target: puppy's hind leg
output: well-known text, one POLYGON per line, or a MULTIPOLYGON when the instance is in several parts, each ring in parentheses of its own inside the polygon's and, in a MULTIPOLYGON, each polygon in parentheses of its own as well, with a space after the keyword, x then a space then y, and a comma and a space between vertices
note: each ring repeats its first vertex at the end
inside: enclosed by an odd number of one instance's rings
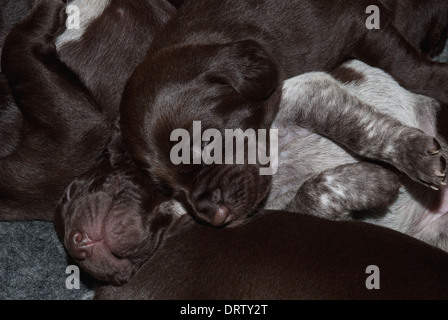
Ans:
POLYGON ((385 211, 392 203, 398 195, 399 189, 398 176, 393 172, 378 165, 367 162, 361 162, 339 166, 325 171, 307 180, 301 187, 293 199, 285 209, 289 211, 293 211, 316 216, 333 220, 343 220, 352 212, 364 211, 377 212, 385 211))

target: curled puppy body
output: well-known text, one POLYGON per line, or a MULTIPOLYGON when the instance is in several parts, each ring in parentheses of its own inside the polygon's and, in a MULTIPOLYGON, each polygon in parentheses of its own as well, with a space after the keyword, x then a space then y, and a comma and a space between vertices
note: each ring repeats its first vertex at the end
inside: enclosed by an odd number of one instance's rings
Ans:
MULTIPOLYGON (((9 88, 6 77, 1 76, 0 99, 0 170, 2 177, 0 189, 0 220, 53 220, 54 209, 67 186, 76 177, 90 168, 97 160, 106 146, 111 134, 109 129, 112 116, 117 113, 119 99, 125 83, 132 70, 143 57, 157 29, 161 27, 174 12, 174 7, 165 1, 120 1, 99 0, 95 1, 72 1, 68 4, 76 5, 80 10, 81 29, 67 29, 55 39, 58 58, 72 69, 69 76, 75 80, 68 88, 45 83, 44 72, 60 72, 52 70, 61 63, 45 65, 48 70, 33 67, 34 60, 26 57, 22 60, 31 65, 32 70, 36 69, 35 77, 22 77, 23 84, 36 89, 27 91, 28 98, 17 106, 9 88), (54 129, 50 125, 44 130, 32 123, 33 119, 22 114, 29 107, 38 113, 42 110, 46 110, 50 118, 54 111, 54 129), (74 133, 74 138, 85 130, 78 140, 62 140, 63 135, 53 133, 62 130, 74 133), (79 114, 69 106, 78 101, 79 114), (67 107, 66 118, 57 120, 59 114, 64 112, 67 107), (49 89, 45 91, 38 89, 45 84, 49 89), (93 122, 87 121, 83 126, 82 121, 84 116, 93 122), (91 106, 95 105, 95 114, 91 114, 91 106), (78 97, 88 96, 88 102, 78 97), (61 160, 67 156, 70 160, 61 160), (42 74, 43 80, 38 78, 42 74)), ((22 95, 20 90, 16 85, 15 96, 22 95)), ((17 45, 15 50, 22 54, 22 49, 17 45)), ((15 73, 12 64, 9 68, 11 74, 15 73)), ((56 79, 65 76, 57 74, 56 79)), ((39 117, 39 113, 32 117, 39 117)))
MULTIPOLYGON (((324 73, 310 73, 285 81, 283 99, 273 127, 279 130, 279 171, 273 176, 272 185, 264 207, 271 209, 285 209, 336 220, 354 220, 353 211, 359 211, 358 219, 382 225, 416 237, 447 250, 442 240, 444 236, 435 229, 426 229, 424 238, 415 233, 415 226, 424 219, 424 213, 431 208, 431 202, 441 195, 403 176, 398 179, 397 170, 370 162, 350 154, 345 149, 328 139, 296 126, 293 120, 297 112, 297 101, 308 103, 311 110, 319 110, 310 101, 320 102, 325 92, 322 88, 334 87, 326 99, 334 104, 355 102, 356 107, 361 100, 364 105, 368 103, 374 112, 384 112, 384 118, 402 119, 402 126, 421 127, 429 134, 436 135, 434 127, 437 104, 433 99, 413 94, 400 87, 391 77, 380 70, 368 66, 358 61, 346 62, 331 75, 324 73), (325 173, 327 180, 317 184, 316 179, 325 173), (327 200, 319 206, 319 200, 325 196, 327 200), (399 182, 405 185, 399 192, 399 182), (333 183, 329 186, 325 182, 332 179, 333 183), (314 195, 320 191, 320 197, 314 195), (433 241, 430 237, 440 239, 433 241)), ((121 141, 121 136, 117 133, 109 146, 108 160, 103 158, 102 163, 79 178, 68 190, 57 211, 57 228, 63 242, 69 253, 84 270, 97 278, 116 284, 121 284, 129 279, 145 259, 137 259, 138 255, 149 258, 147 244, 161 237, 157 227, 147 227, 148 219, 162 214, 167 220, 172 211, 174 216, 187 215, 187 208, 175 200, 157 201, 151 206, 143 207, 140 200, 148 189, 153 196, 158 191, 151 181, 138 179, 139 170, 134 171, 134 177, 124 170, 132 164, 121 141), (144 240, 133 242, 121 256, 133 264, 133 268, 121 269, 116 257, 101 254, 106 248, 91 249, 96 245, 93 241, 79 242, 76 235, 85 234, 84 238, 95 238, 89 230, 105 230, 106 223, 102 220, 107 214, 109 223, 122 225, 122 235, 135 229, 144 240), (120 216, 105 213, 98 200, 111 187, 105 181, 121 176, 120 184, 133 186, 137 180, 144 182, 136 189, 132 202, 118 191, 109 197, 118 203, 129 201, 128 210, 120 211, 120 216), (100 264, 101 259, 108 259, 100 264)), ((125 236, 115 233, 117 241, 125 236)), ((112 237, 102 233, 102 238, 112 237)), ((158 246, 155 242, 151 252, 158 246)))
MULTIPOLYGON (((227 129, 269 129, 277 112, 281 98, 280 84, 288 78, 311 71, 331 71, 349 58, 356 58, 383 69, 391 74, 407 89, 448 102, 446 85, 448 77, 448 65, 432 62, 424 56, 421 41, 409 44, 404 35, 408 31, 404 26, 416 15, 397 14, 402 8, 396 2, 377 1, 384 24, 380 30, 367 30, 365 23, 365 9, 372 3, 367 1, 257 1, 240 1, 224 0, 214 1, 199 0, 186 2, 156 38, 145 59, 134 72, 124 91, 121 112, 121 128, 132 158, 150 174, 155 183, 165 188, 164 192, 184 201, 199 219, 214 225, 220 225, 245 215, 252 210, 265 198, 271 178, 257 174, 258 165, 234 165, 174 164, 170 156, 175 143, 170 138, 174 130, 183 129, 191 133, 194 121, 201 121, 203 128, 223 131, 227 129), (228 183, 235 179, 239 181, 252 181, 253 187, 243 190, 228 183), (220 176, 222 185, 215 185, 214 176, 220 176), (202 18, 194 19, 199 11, 202 18), (336 33, 339 37, 326 36, 336 33)), ((402 141, 406 156, 412 163, 397 161, 398 157, 384 158, 384 150, 366 147, 366 140, 355 141, 354 136, 337 133, 337 129, 346 126, 344 120, 335 124, 334 119, 343 120, 339 117, 326 117, 317 122, 304 110, 303 116, 297 119, 298 124, 341 144, 354 153, 370 159, 385 161, 400 169, 415 180, 433 186, 440 186, 442 181, 434 172, 442 169, 436 156, 431 164, 414 157, 416 153, 424 153, 437 147, 435 140, 409 132, 420 143, 414 144, 407 138, 402 141), (418 171, 412 164, 418 162, 418 171)), ((429 32, 428 21, 436 21, 438 41, 432 42, 430 46, 437 46, 446 29, 448 5, 445 1, 425 1, 418 11, 422 13, 420 28, 409 28, 419 35, 418 39, 425 39, 429 32)), ((352 128, 359 133, 363 131, 362 125, 354 121, 352 128)), ((321 105, 320 113, 332 115, 332 110, 321 105)))
MULTIPOLYGON (((437 102, 430 98, 412 93, 400 87, 398 83, 383 71, 371 67, 359 61, 354 60, 346 63, 331 74, 323 73, 311 73, 288 80, 284 83, 282 104, 272 127, 279 130, 279 170, 273 177, 272 184, 266 207, 270 209, 285 209, 319 216, 331 219, 356 219, 384 226, 405 233, 448 251, 447 233, 448 189, 444 185, 437 192, 411 180, 406 175, 400 175, 399 183, 403 186, 398 193, 397 178, 392 168, 369 162, 350 153, 340 146, 327 139, 294 124, 291 120, 297 117, 297 104, 306 104, 315 111, 319 107, 312 103, 322 103, 330 105, 357 104, 361 101, 373 108, 369 116, 362 119, 371 137, 382 133, 378 129, 385 125, 384 118, 377 119, 374 113, 378 111, 389 117, 396 119, 406 126, 422 129, 428 136, 436 137, 442 146, 439 153, 448 159, 448 150, 442 137, 437 134, 436 124, 437 102)), ((392 154, 400 152, 390 139, 390 147, 383 148, 392 154)), ((433 156, 428 153, 420 156, 428 158, 433 156)))
POLYGON ((444 252, 412 238, 385 228, 352 221, 335 222, 297 213, 270 211, 252 217, 248 223, 230 228, 217 229, 195 223, 189 216, 179 218, 177 224, 171 225, 158 249, 127 284, 120 287, 107 286, 97 289, 94 299, 117 299, 218 300, 325 299, 446 299, 448 295, 448 255, 444 252), (366 270, 371 264, 380 268, 380 290, 368 290, 365 285, 367 277, 366 270))

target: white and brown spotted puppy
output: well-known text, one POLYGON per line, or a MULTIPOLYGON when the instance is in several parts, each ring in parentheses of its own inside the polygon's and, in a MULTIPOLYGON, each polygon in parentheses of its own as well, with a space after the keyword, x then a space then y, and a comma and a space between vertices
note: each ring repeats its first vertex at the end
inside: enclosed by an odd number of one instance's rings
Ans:
MULTIPOLYGON (((388 227, 405 233, 448 251, 448 188, 442 185, 441 190, 433 190, 411 180, 405 175, 399 174, 399 182, 402 186, 398 192, 397 178, 392 168, 378 163, 369 162, 348 152, 340 146, 326 138, 294 125, 290 120, 300 116, 301 110, 306 109, 313 113, 322 108, 339 110, 342 116, 365 125, 367 134, 364 141, 366 147, 384 150, 383 156, 412 164, 403 152, 400 135, 410 140, 418 136, 435 137, 442 147, 427 153, 415 154, 423 163, 435 156, 440 156, 440 165, 444 168, 448 152, 443 138, 437 134, 436 124, 437 102, 430 98, 412 93, 400 87, 394 79, 383 71, 354 60, 344 64, 331 75, 326 73, 311 73, 288 80, 284 83, 282 105, 273 126, 280 131, 279 169, 273 180, 266 207, 270 209, 286 209, 337 220, 357 219, 388 227), (385 131, 388 136, 381 136, 385 131)), ((349 126, 339 129, 342 133, 353 134, 359 139, 361 133, 351 132, 349 126)), ((317 113, 317 118, 326 116, 317 113)), ((437 173, 443 178, 445 174, 437 173)))

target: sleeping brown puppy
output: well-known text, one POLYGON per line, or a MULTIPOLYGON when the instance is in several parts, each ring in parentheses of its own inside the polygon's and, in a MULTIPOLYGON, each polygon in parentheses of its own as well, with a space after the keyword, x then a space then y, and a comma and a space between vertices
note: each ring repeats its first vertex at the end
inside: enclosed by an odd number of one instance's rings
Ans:
POLYGON ((170 208, 159 193, 149 191, 145 188, 150 184, 149 178, 125 157, 115 154, 111 155, 109 150, 98 163, 71 183, 56 211, 55 220, 55 227, 61 240, 67 249, 68 253, 78 265, 97 279, 118 285, 127 282, 140 266, 150 257, 164 237, 165 230, 172 222, 171 210, 165 215, 164 207, 170 208))
MULTIPOLYGON (((380 30, 367 30, 365 10, 373 1, 307 1, 196 0, 185 2, 176 15, 156 37, 143 63, 136 69, 126 87, 121 106, 121 128, 132 158, 143 168, 166 195, 181 200, 200 220, 219 226, 246 215, 257 207, 265 197, 269 188, 270 176, 259 174, 259 163, 239 165, 197 162, 188 159, 180 164, 174 162, 170 155, 177 141, 171 136, 175 130, 182 129, 194 137, 194 121, 201 121, 202 130, 219 130, 224 137, 225 129, 269 129, 277 112, 281 97, 281 83, 288 78, 311 71, 331 71, 348 58, 355 58, 386 70, 406 89, 435 98, 444 103, 448 103, 448 66, 430 61, 422 54, 424 43, 434 49, 439 47, 446 30, 448 18, 448 2, 439 0, 406 2, 374 1, 380 8, 382 24, 380 30), (419 18, 418 27, 409 27, 417 14, 419 18), (410 44, 406 39, 412 38, 412 32, 420 35, 410 44)), ((319 113, 326 117, 317 117, 305 104, 294 121, 299 125, 329 138, 357 155, 391 164, 415 180, 433 188, 440 187, 444 179, 445 161, 436 154, 440 147, 437 141, 420 131, 406 132, 386 145, 385 133, 381 142, 375 137, 370 137, 361 120, 367 116, 363 111, 341 118, 342 111, 326 105, 319 105, 319 113), (404 151, 388 157, 386 147, 404 151), (430 160, 422 155, 435 155, 430 160)), ((206 147, 206 140, 201 149, 191 153, 201 153, 206 147)))
MULTIPOLYGON (((401 87, 388 75, 359 61, 351 61, 344 64, 332 74, 315 72, 305 74, 285 81, 281 106, 273 125, 279 132, 279 172, 273 176, 270 192, 264 205, 266 209, 287 210, 335 220, 359 219, 400 231, 418 238, 447 251, 446 233, 447 189, 436 192, 412 181, 404 175, 398 176, 397 171, 380 163, 373 163, 352 155, 330 140, 290 123, 297 113, 296 106, 302 101, 325 100, 328 105, 345 104, 346 109, 363 107, 369 109, 371 129, 373 133, 383 130, 399 131, 419 128, 442 141, 435 128, 437 104, 433 99, 411 93, 401 87), (390 122, 396 126, 385 128, 390 122)), ((144 261, 149 258, 165 235, 165 228, 158 229, 153 222, 156 217, 164 217, 165 223, 169 224, 179 216, 188 214, 188 210, 175 200, 164 200, 150 179, 130 161, 117 130, 101 162, 71 184, 56 211, 56 228, 68 252, 83 269, 97 278, 118 285, 127 282, 144 261)), ((440 152, 446 156, 447 149, 445 144, 440 152)))
POLYGON ((53 11, 46 8, 64 5, 62 1, 44 1, 25 22, 19 24, 14 28, 5 44, 2 67, 11 84, 10 90, 7 77, 0 76, 0 177, 0 220, 53 220, 54 210, 64 191, 71 181, 94 165, 106 146, 111 134, 110 125, 118 110, 122 90, 133 69, 144 56, 156 30, 166 23, 176 9, 168 2, 163 0, 122 1, 118 0, 74 1, 68 2, 80 8, 81 28, 50 34, 47 25, 60 23, 58 30, 62 31, 66 21, 58 16, 52 17, 53 11), (57 44, 57 53, 53 47, 53 41, 57 44), (49 11, 42 15, 40 11, 49 11))
POLYGON ((248 223, 230 228, 215 229, 195 223, 188 215, 182 217, 168 229, 164 227, 153 227, 160 232, 166 231, 158 249, 129 282, 121 287, 110 286, 101 288, 96 292, 95 299, 136 299, 237 300, 250 299, 259 300, 282 299, 448 299, 448 254, 409 237, 381 227, 355 222, 334 222, 296 213, 265 211, 250 219, 248 223), (378 266, 376 283, 380 290, 368 290, 367 285, 372 283, 368 266, 378 266))

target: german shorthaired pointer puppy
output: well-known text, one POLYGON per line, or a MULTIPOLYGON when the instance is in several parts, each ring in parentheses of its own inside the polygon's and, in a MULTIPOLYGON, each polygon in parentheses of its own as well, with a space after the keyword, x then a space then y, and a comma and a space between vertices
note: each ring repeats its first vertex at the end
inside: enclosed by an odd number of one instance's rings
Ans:
MULTIPOLYGON (((446 148, 442 138, 437 136, 434 123, 438 103, 433 99, 411 93, 399 86, 397 82, 384 72, 357 61, 349 61, 330 74, 319 72, 305 74, 285 81, 283 89, 283 99, 272 127, 279 130, 279 171, 273 177, 268 196, 263 205, 270 209, 289 210, 336 220, 358 219, 382 225, 411 235, 448 251, 445 217, 441 214, 447 212, 446 187, 438 192, 413 181, 392 167, 378 162, 371 162, 350 153, 330 140, 298 126, 293 121, 300 109, 296 106, 301 103, 310 103, 310 110, 319 110, 313 103, 325 103, 331 106, 344 105, 344 114, 354 114, 362 108, 368 110, 370 117, 366 123, 377 138, 380 130, 424 130, 429 135, 438 137, 444 148, 438 152, 446 155, 446 148)), ((178 201, 164 198, 142 170, 135 168, 126 151, 118 130, 100 164, 84 174, 71 184, 58 208, 56 218, 57 230, 69 253, 81 267, 99 279, 116 284, 121 284, 129 280, 132 275, 160 244, 171 224, 189 211, 178 201)))
MULTIPOLYGON (((126 86, 121 107, 121 129, 131 156, 141 168, 145 170, 163 193, 182 202, 195 217, 216 226, 222 225, 246 215, 257 207, 268 193, 271 177, 259 174, 259 164, 230 165, 195 163, 175 164, 170 156, 175 143, 171 133, 180 128, 194 135, 194 121, 201 121, 203 130, 248 129, 269 129, 277 113, 281 99, 281 83, 288 78, 311 71, 331 71, 349 58, 355 58, 387 71, 406 89, 438 99, 442 103, 448 103, 448 65, 430 61, 422 52, 429 54, 440 49, 440 44, 446 33, 448 17, 448 3, 444 1, 410 1, 405 3, 382 0, 370 1, 349 0, 275 1, 196 0, 185 2, 178 12, 155 38, 145 59, 135 71, 126 86), (380 30, 369 30, 366 26, 366 8, 373 3, 380 8, 382 24, 380 30), (421 19, 418 27, 409 27, 418 15, 421 19)), ((391 164, 415 180, 433 188, 439 188, 444 182, 444 162, 438 154, 440 146, 433 138, 416 129, 399 130, 396 135, 388 137, 392 123, 385 125, 381 135, 372 137, 364 122, 364 108, 348 116, 330 106, 320 103, 318 110, 310 110, 304 103, 297 113, 296 124, 329 138, 357 155, 391 164), (387 139, 389 143, 378 143, 380 138, 387 139)))

